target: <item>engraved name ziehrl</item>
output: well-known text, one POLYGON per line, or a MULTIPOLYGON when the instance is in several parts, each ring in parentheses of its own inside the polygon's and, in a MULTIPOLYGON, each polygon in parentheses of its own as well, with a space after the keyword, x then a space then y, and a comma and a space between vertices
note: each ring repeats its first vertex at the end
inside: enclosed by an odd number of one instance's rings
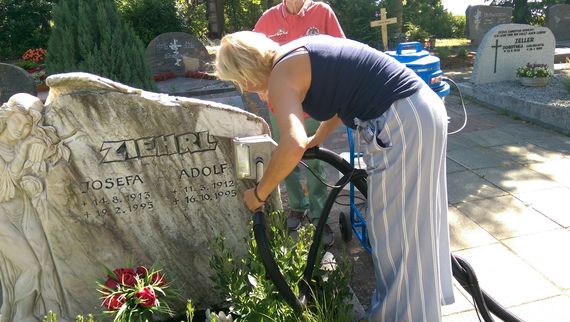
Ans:
POLYGON ((209 135, 209 131, 203 131, 199 132, 190 132, 178 135, 174 134, 123 140, 119 141, 104 141, 100 150, 103 156, 101 163, 119 162, 148 157, 154 157, 168 155, 212 151, 216 149, 218 142, 214 137, 209 135))

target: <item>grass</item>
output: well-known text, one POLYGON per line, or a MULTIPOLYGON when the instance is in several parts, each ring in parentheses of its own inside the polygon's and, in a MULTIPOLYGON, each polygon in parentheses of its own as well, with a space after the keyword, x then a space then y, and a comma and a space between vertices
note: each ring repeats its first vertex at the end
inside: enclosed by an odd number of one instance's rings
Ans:
POLYGON ((436 39, 436 42, 435 47, 454 47, 469 46, 470 44, 470 40, 465 38, 454 38, 452 39, 436 39))

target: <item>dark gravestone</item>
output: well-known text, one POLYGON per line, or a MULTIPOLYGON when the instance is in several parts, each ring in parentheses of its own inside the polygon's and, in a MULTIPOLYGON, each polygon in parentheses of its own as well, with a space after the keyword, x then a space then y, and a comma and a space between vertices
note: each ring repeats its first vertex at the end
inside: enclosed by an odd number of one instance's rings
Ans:
POLYGON ((7 102, 11 96, 17 93, 27 93, 36 96, 36 86, 32 77, 23 69, 17 66, 8 64, 0 63, 0 104, 7 102))
POLYGON ((552 31, 557 42, 570 40, 570 4, 559 4, 548 7, 546 14, 546 22, 545 26, 552 31))
POLYGON ((510 23, 513 9, 512 8, 478 5, 476 6, 469 6, 466 10, 466 32, 467 36, 471 41, 471 45, 478 45, 489 30, 497 25, 510 23))
POLYGON ((187 71, 204 71, 210 62, 210 57, 207 50, 201 42, 194 36, 190 34, 181 32, 171 32, 162 34, 153 39, 147 47, 145 52, 146 58, 150 65, 154 75, 169 72, 173 72, 178 76, 184 76, 187 71))
POLYGON ((160 93, 166 93, 173 96, 179 96, 193 98, 197 98, 203 100, 221 103, 239 108, 255 114, 262 117, 268 124, 270 121, 268 108, 266 103, 260 100, 259 95, 252 93, 242 93, 237 89, 233 83, 219 80, 191 78, 183 77, 174 78, 158 82, 157 85, 160 93))

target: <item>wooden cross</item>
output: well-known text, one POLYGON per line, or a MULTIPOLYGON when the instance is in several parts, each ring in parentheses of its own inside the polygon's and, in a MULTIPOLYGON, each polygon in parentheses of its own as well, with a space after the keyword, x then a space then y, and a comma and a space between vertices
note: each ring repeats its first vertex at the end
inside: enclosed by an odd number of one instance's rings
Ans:
POLYGON ((384 50, 388 49, 388 38, 387 31, 388 33, 387 27, 390 23, 391 24, 397 23, 397 18, 387 18, 386 8, 381 8, 380 13, 380 20, 370 22, 370 26, 373 28, 376 27, 380 27, 384 50))

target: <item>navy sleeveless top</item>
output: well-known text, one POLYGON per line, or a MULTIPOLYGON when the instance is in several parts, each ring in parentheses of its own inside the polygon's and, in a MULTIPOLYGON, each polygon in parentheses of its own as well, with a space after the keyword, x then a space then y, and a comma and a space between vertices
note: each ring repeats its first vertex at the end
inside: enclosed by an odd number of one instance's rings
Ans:
POLYGON ((312 78, 310 87, 302 104, 303 110, 313 118, 320 121, 328 120, 337 113, 347 127, 355 128, 354 119, 367 120, 375 119, 384 113, 395 101, 413 95, 422 85, 422 80, 415 73, 393 58, 364 44, 349 39, 337 38, 326 35, 319 35, 300 38, 291 42, 293 48, 305 48, 310 56, 312 78), (299 47, 293 44, 299 41, 299 47))

